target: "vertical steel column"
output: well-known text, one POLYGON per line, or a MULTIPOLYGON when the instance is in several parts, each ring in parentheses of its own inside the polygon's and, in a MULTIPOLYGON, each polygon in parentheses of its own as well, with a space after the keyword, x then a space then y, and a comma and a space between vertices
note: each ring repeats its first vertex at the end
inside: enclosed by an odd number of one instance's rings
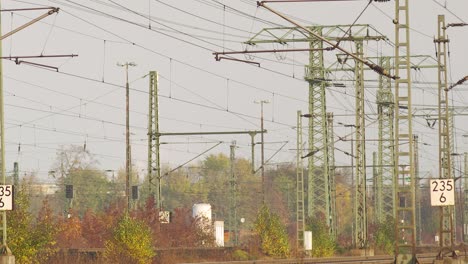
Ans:
POLYGON ((418 135, 413 135, 414 153, 415 178, 416 194, 415 192, 416 202, 417 200, 416 209, 416 240, 417 246, 421 244, 421 211, 421 190, 420 186, 419 167, 419 139, 418 135))
MULTIPOLYGON (((330 219, 330 202, 329 181, 327 135, 326 119, 325 78, 324 59, 322 50, 316 50, 323 48, 323 42, 311 35, 310 48, 314 51, 310 51, 309 64, 306 68, 305 78, 309 83, 309 112, 310 116, 309 121, 309 138, 308 181, 308 216, 317 218, 330 219)), ((314 27, 310 30, 319 35, 322 35, 322 27, 314 27)))
POLYGON ((374 211, 374 215, 371 221, 372 221, 373 224, 377 224, 382 222, 380 219, 379 214, 381 211, 382 184, 381 177, 379 177, 378 158, 378 153, 373 151, 372 156, 372 179, 373 193, 374 211))
POLYGON ((298 251, 304 249, 304 233, 305 229, 304 216, 304 176, 303 157, 303 153, 302 127, 302 115, 301 111, 297 111, 297 139, 296 178, 296 216, 297 232, 296 236, 297 240, 297 244, 296 247, 298 251))
POLYGON ((416 260, 416 234, 415 211, 415 190, 414 167, 412 119, 411 77, 410 50, 409 1, 410 0, 396 0, 395 15, 395 75, 399 77, 395 81, 395 153, 396 157, 395 162, 395 214, 395 251, 397 263, 414 263, 416 260))
MULTIPOLYGON (((449 139, 450 147, 449 153, 451 157, 451 174, 452 178, 456 178, 456 163, 454 160, 453 156, 459 154, 456 154, 455 143, 455 133, 454 112, 453 107, 452 109, 448 109, 448 125, 447 123, 450 140, 449 139)), ((451 100, 448 97, 447 100, 451 100)), ((453 209, 456 210, 456 208, 453 209)))
POLYGON ((162 209, 161 181, 160 152, 159 118, 158 101, 158 75, 156 71, 151 71, 149 74, 149 103, 148 126, 148 164, 147 169, 149 184, 149 191, 150 195, 153 195, 156 201, 156 205, 158 209, 162 209))
MULTIPOLYGON (((3 74, 3 59, 0 63, 0 162, 1 184, 6 185, 5 154, 5 124, 4 101, 4 97, 3 74)), ((2 232, 2 242, 1 249, 4 255, 11 255, 11 252, 7 245, 7 216, 6 211, 0 211, 2 224, 1 226, 2 232)), ((0 40, 0 56, 2 56, 2 44, 0 40)), ((1 21, 1 13, 0 16, 0 28, 2 24, 1 21)), ((0 36, 1 34, 1 27, 0 29, 0 36)))
MULTIPOLYGON (((394 168, 395 164, 394 139, 394 96, 391 89, 391 79, 385 76, 379 75, 379 89, 377 93, 378 119, 378 132, 379 130, 378 153, 377 206, 377 215, 378 219, 381 223, 390 217, 394 219, 394 206, 393 201, 395 200, 394 187, 394 180, 395 172, 394 168)), ((390 72, 392 57, 381 57, 379 60, 379 65, 390 72)))
POLYGON ((463 239, 464 243, 468 243, 468 153, 464 152, 464 175, 463 179, 464 187, 464 197, 463 216, 463 239))
MULTIPOLYGON (((448 179, 452 178, 451 153, 451 149, 449 125, 449 103, 447 81, 447 46, 448 40, 446 37, 445 15, 438 15, 438 38, 433 41, 437 44, 438 76, 438 108, 439 142, 439 177, 442 179, 448 179)), ((454 240, 453 235, 453 206, 444 206, 440 208, 440 237, 439 244, 441 248, 452 248, 454 240)))
POLYGON ((18 162, 14 162, 14 169, 13 178, 14 188, 15 188, 19 187, 19 166, 18 162))
POLYGON ((328 209, 330 212, 329 224, 330 228, 331 236, 336 239, 338 231, 336 205, 336 193, 335 170, 335 159, 334 152, 335 148, 334 129, 334 123, 333 125, 334 116, 332 112, 327 112, 328 142, 328 158, 329 182, 330 202, 330 206, 328 209))
POLYGON ((237 210, 237 175, 235 172, 235 155, 236 141, 233 141, 230 147, 230 176, 231 174, 230 181, 230 197, 229 202, 230 200, 229 221, 230 233, 234 247, 238 245, 239 237, 238 227, 237 210))
MULTIPOLYGON (((456 137, 455 132, 454 113, 454 109, 448 109, 448 125, 450 149, 449 153, 451 162, 451 178, 456 178, 456 165, 455 158, 457 154, 455 148, 455 141, 456 137)), ((453 206, 452 208, 453 212, 452 214, 453 240, 455 244, 457 240, 457 223, 456 225, 457 219, 457 206, 453 206)), ((455 182, 454 180, 455 184, 454 188, 456 188, 457 184, 456 180, 455 182)), ((446 99, 450 100, 448 97, 446 99)))
MULTIPOLYGON (((356 106, 355 121, 356 130, 355 137, 355 177, 356 181, 355 190, 355 217, 356 229, 355 236, 356 246, 361 249, 367 247, 367 210, 366 179, 365 131, 365 121, 364 98, 364 64, 359 60, 355 60, 355 83, 356 93, 355 108, 356 106)), ((355 41, 356 51, 356 56, 362 59, 364 58, 363 43, 362 41, 355 41)))

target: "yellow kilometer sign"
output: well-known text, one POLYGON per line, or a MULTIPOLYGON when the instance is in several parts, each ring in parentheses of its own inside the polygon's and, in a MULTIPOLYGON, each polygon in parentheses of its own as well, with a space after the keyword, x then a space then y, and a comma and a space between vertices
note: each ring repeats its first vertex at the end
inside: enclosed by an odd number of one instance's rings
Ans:
POLYGON ((454 194, 455 188, 454 179, 432 179, 430 181, 431 203, 432 206, 450 206, 455 204, 454 194))
POLYGON ((14 210, 13 209, 13 186, 11 185, 0 185, 0 211, 14 210))

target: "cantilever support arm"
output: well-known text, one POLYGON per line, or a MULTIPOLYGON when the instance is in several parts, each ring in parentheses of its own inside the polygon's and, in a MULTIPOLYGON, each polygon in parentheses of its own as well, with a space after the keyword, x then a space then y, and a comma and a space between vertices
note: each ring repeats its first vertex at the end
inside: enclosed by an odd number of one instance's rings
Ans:
POLYGON ((392 79, 398 79, 399 77, 392 75, 385 69, 378 65, 371 62, 367 60, 364 60, 352 53, 339 46, 339 43, 335 43, 315 33, 309 29, 303 26, 298 23, 264 4, 269 1, 257 1, 257 6, 261 6, 280 17, 289 22, 300 28, 310 34, 326 43, 332 47, 332 49, 337 49, 349 55, 354 59, 363 63, 370 68, 379 74, 388 77, 392 79))
POLYGON ((454 84, 453 84, 446 90, 450 90, 457 86, 462 84, 467 81, 468 81, 468 75, 458 81, 454 84))
POLYGON ((2 36, 1 36, 0 40, 2 40, 18 32, 35 23, 59 11, 59 8, 51 8, 48 12, 38 17, 11 31, 2 36))

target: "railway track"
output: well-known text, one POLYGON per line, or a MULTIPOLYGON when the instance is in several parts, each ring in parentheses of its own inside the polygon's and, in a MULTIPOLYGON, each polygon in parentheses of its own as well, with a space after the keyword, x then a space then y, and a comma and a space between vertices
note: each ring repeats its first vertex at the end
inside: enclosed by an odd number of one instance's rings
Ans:
MULTIPOLYGON (((368 264, 394 264, 394 256, 367 256, 365 257, 344 257, 322 258, 313 258, 291 259, 280 259, 260 260, 238 261, 209 262, 203 262, 203 264, 271 264, 326 264, 330 263, 351 264, 365 263, 368 264)), ((420 264, 429 263, 433 263, 436 258, 437 253, 427 253, 423 254, 417 254, 417 257, 420 264)), ((188 263, 179 263, 182 264, 190 264, 188 263)))

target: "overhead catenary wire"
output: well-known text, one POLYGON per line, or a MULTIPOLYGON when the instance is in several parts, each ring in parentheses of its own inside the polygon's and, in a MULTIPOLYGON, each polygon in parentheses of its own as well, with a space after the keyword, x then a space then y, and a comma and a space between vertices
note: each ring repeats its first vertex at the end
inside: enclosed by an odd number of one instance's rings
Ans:
MULTIPOLYGON (((370 102, 372 100, 367 101, 370 102)), ((345 97, 348 98, 350 97, 345 97)), ((227 79, 229 79, 228 77, 227 79)))

